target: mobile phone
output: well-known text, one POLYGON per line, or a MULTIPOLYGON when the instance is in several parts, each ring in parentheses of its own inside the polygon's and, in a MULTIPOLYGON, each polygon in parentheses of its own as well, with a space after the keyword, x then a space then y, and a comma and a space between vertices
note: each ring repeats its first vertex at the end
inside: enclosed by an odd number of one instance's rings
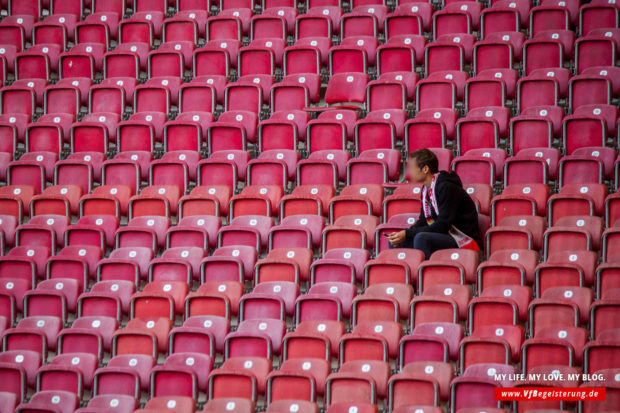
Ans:
POLYGON ((390 234, 386 233, 384 233, 382 234, 386 237, 389 237, 390 234))

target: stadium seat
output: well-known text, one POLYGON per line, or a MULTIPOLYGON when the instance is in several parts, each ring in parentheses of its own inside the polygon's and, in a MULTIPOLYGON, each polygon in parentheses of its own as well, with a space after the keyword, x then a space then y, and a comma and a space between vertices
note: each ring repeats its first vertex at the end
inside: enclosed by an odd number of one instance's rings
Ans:
POLYGON ((419 2, 310 0, 301 5, 291 0, 0 0, 0 182, 0 376, 0 412, 211 412, 439 413, 603 411, 616 409, 619 399, 617 354, 620 275, 618 120, 620 11, 613 1, 516 0, 419 2), (386 235, 407 229, 419 219, 422 189, 405 171, 409 153, 427 147, 438 157, 439 169, 456 171, 479 214, 481 254, 461 249, 438 250, 428 258, 415 249, 392 248, 386 235), (495 401, 496 387, 604 387, 607 401, 495 401), (516 374, 600 374, 603 380, 495 380, 496 374, 516 374))

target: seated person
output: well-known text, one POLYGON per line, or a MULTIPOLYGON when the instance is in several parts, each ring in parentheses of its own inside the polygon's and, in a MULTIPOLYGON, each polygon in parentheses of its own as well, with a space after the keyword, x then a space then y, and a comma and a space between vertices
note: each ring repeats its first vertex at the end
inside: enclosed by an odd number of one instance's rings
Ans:
POLYGON ((435 154, 429 149, 420 149, 411 153, 408 168, 408 172, 411 182, 423 183, 422 198, 422 205, 418 221, 408 229, 389 234, 388 239, 392 247, 420 249, 425 255, 427 260, 434 251, 443 249, 458 248, 467 248, 479 251, 479 247, 476 241, 479 237, 478 216, 474 202, 466 192, 458 175, 454 172, 438 171, 438 160, 435 154))

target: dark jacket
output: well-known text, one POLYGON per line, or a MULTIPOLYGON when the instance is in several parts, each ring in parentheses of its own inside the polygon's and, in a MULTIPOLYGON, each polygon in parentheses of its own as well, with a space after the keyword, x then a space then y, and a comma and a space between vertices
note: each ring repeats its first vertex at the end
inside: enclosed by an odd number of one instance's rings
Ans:
POLYGON ((438 216, 428 200, 434 222, 428 226, 423 208, 421 207, 419 218, 417 222, 406 231, 406 236, 409 241, 419 232, 428 232, 445 233, 447 234, 452 225, 479 243, 479 237, 478 216, 474 202, 464 189, 461 181, 458 175, 453 172, 442 171, 438 176, 435 185, 435 195, 439 212, 438 216))

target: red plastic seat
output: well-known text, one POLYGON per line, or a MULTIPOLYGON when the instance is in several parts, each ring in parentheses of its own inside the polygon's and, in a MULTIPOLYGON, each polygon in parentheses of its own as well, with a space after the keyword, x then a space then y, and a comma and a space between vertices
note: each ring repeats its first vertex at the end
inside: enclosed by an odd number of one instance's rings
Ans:
POLYGON ((432 11, 431 7, 422 2, 402 3, 395 10, 394 16, 386 16, 387 23, 394 34, 407 34, 421 35, 425 31, 429 31, 432 27, 432 21, 431 19, 432 11), (413 29, 411 28, 419 28, 416 32, 411 33, 408 31, 413 29), (394 20, 390 21, 390 17, 394 20), (410 23, 413 20, 414 24, 410 23), (409 16, 415 17, 413 19, 409 16))
POLYGON ((278 58, 278 52, 281 61, 282 52, 284 45, 276 39, 271 39, 267 40, 262 39, 253 41, 250 45, 239 49, 238 60, 238 69, 241 75, 249 75, 262 74, 274 76, 278 58))
POLYGON ((489 40, 480 41, 475 44, 473 48, 473 58, 476 71, 506 68, 512 68, 512 64, 514 57, 514 52, 509 43, 505 41, 487 39, 489 40))
POLYGON ((56 250, 56 246, 62 245, 64 241, 64 234, 68 225, 67 217, 58 215, 41 215, 31 218, 28 224, 18 226, 15 235, 15 240, 16 246, 24 245, 25 246, 45 246, 53 252, 56 250))
POLYGON ((588 115, 579 115, 575 114, 564 118, 563 127, 563 144, 566 149, 566 153, 570 155, 574 154, 575 150, 584 147, 594 147, 603 146, 607 135, 606 130, 607 130, 605 122, 601 119, 597 117, 588 115), (577 131, 581 132, 580 137, 577 139, 577 131))
MULTIPOLYGON (((484 83, 477 86, 486 88, 481 90, 489 90, 489 88, 494 87, 490 91, 495 93, 494 98, 501 102, 500 104, 494 104, 494 106, 502 106, 505 100, 500 100, 500 98, 510 98, 514 96, 515 85, 517 80, 517 75, 515 71, 511 69, 497 69, 493 70, 482 70, 475 79, 479 79, 481 81, 486 81, 486 86, 484 83), (488 82, 496 80, 505 87, 499 90, 497 85, 493 87, 494 84, 488 82)), ((478 106, 484 106, 481 101, 478 106)))
POLYGON ((334 223, 334 225, 326 227, 323 233, 323 241, 322 243, 323 253, 333 248, 349 247, 358 248, 373 248, 374 244, 374 236, 375 228, 379 222, 378 218, 371 216, 350 215, 338 218, 334 223))
POLYGON ((243 278, 251 279, 254 274, 254 266, 256 262, 256 253, 251 247, 243 246, 236 246, 232 247, 223 247, 216 250, 213 257, 209 257, 203 260, 202 269, 202 282, 213 280, 225 279, 225 277, 221 277, 225 274, 223 267, 219 268, 214 266, 212 274, 207 266, 210 264, 205 264, 212 260, 216 261, 215 257, 235 258, 232 260, 223 260, 237 262, 234 266, 237 271, 230 279, 233 280, 239 280, 243 278), (215 276, 218 278, 211 278, 215 276))
POLYGON ((293 74, 320 74, 321 64, 326 64, 327 60, 327 50, 331 45, 331 40, 326 38, 303 38, 298 40, 294 46, 290 46, 284 49, 283 56, 283 70, 286 76, 293 74))
POLYGON ((325 6, 323 7, 313 7, 309 8, 306 14, 297 16, 295 20, 295 39, 332 38, 332 31, 338 34, 342 12, 341 7, 325 6))
POLYGON ((598 157, 589 156, 569 155, 560 159, 559 168, 559 181, 560 187, 567 184, 583 184, 602 183, 604 178, 604 166, 602 161, 598 157))
POLYGON ((124 413, 128 413, 134 410, 137 406, 134 398, 128 395, 101 395, 92 397, 89 403, 87 408, 83 408, 85 412, 91 411, 86 409, 92 409, 92 411, 100 411, 97 409, 103 409, 116 407, 120 412, 124 413))
POLYGON ((335 193, 334 185, 298 185, 291 194, 283 197, 280 209, 282 218, 292 215, 301 214, 328 215, 329 209, 329 202, 335 193))
MULTIPOLYGON (((238 150, 222 150, 212 154, 211 158, 199 162, 197 174, 197 185, 201 186, 214 185, 222 185, 230 187, 232 190, 237 187, 238 180, 245 180, 246 176, 246 169, 249 159, 249 155, 246 151, 238 150)), ((227 211, 226 207, 222 205, 224 211, 227 211)))
POLYGON ((612 4, 602 3, 580 6, 579 13, 579 25, 580 33, 585 35, 589 33, 594 29, 601 27, 610 28, 618 27, 619 12, 616 7, 612 4))
POLYGON ((207 20, 206 31, 206 41, 209 42, 215 40, 238 41, 242 40, 243 33, 247 32, 248 30, 250 18, 252 14, 250 10, 222 10, 217 16, 209 17, 207 20))
MULTIPOLYGON (((440 400, 447 400, 449 393, 449 386, 450 382, 454 376, 454 367, 447 363, 426 361, 409 363, 402 368, 401 374, 390 380, 394 382, 391 388, 391 398, 395 410, 406 412, 409 407, 410 402, 421 401, 428 396, 436 397, 440 400), (414 390, 408 386, 412 384, 416 388, 424 383, 429 383, 423 387, 419 387, 420 390, 431 390, 431 395, 424 392, 419 396, 422 400, 410 393, 400 393, 400 391, 414 390), (403 404, 400 408, 396 405, 403 404)), ((433 413, 433 407, 427 406, 420 406, 424 413, 428 412, 433 413)))
POLYGON ((324 258, 313 263, 311 267, 311 284, 323 282, 352 282, 356 279, 362 281, 364 264, 368 261, 369 254, 366 250, 358 249, 338 248, 328 251, 324 254, 324 258))
POLYGON ((565 185, 558 193, 550 198, 549 207, 549 218, 551 223, 555 223, 560 217, 575 215, 581 213, 585 215, 602 215, 604 199, 607 194, 606 188, 601 184, 581 184, 575 183, 565 185))
POLYGON ((429 79, 424 79, 417 83, 416 90, 416 111, 422 111, 426 109, 447 109, 454 110, 456 107, 456 102, 457 88, 455 83, 450 79, 441 79, 433 80, 429 79))
POLYGON ((385 198, 383 202, 383 209, 384 221, 388 220, 392 217, 399 214, 416 212, 420 210, 421 200, 421 189, 419 185, 405 184, 407 185, 398 186, 391 195, 385 198))
POLYGON ((343 14, 340 20, 340 33, 341 39, 354 36, 369 36, 376 37, 380 30, 379 20, 380 15, 374 14, 367 9, 360 8, 349 13, 343 14))
MULTIPOLYGON (((311 378, 315 381, 310 387, 314 387, 314 391, 319 394, 324 394, 325 386, 325 381, 330 371, 327 360, 323 360, 315 358, 302 357, 298 358, 290 358, 283 362, 279 373, 271 373, 268 383, 268 394, 271 394, 272 399, 282 399, 281 392, 277 390, 279 380, 285 380, 282 384, 291 379, 303 383, 303 387, 299 388, 299 394, 305 393, 306 389, 308 385, 302 377, 311 378)), ((287 347, 298 337, 302 341, 304 337, 300 335, 296 336, 297 333, 291 333, 284 339, 287 347)), ((288 349, 284 351, 288 354, 294 354, 288 349)), ((290 345, 291 350, 294 345, 290 345)), ((289 392, 292 389, 288 388, 289 392)))
POLYGON ((433 14, 433 36, 434 40, 443 35, 448 34, 463 34, 467 33, 468 34, 472 32, 472 16, 467 10, 445 8, 438 13, 433 14))
MULTIPOLYGON (((369 57, 363 45, 368 39, 372 39, 376 41, 374 37, 366 36, 361 36, 362 38, 358 40, 359 46, 351 37, 346 43, 338 46, 333 46, 329 51, 329 66, 330 74, 346 73, 350 72, 355 73, 366 73, 369 63, 369 57), (348 45, 347 43, 354 43, 348 45)), ((376 43, 373 47, 376 48, 376 43)))
POLYGON ((489 35, 500 32, 513 31, 517 32, 520 31, 520 19, 519 12, 513 8, 505 6, 500 5, 483 10, 480 16, 480 23, 481 39, 486 39, 489 35))
POLYGON ((427 287, 424 291, 423 295, 417 297, 412 301, 410 327, 415 328, 416 326, 425 322, 453 322, 453 320, 462 320, 466 319, 467 302, 471 299, 471 289, 465 286, 457 284, 432 285, 427 287))
POLYGON ((559 300, 556 296, 553 300, 541 299, 534 300, 530 303, 529 310, 529 326, 530 334, 536 335, 545 328, 571 328, 578 327, 579 319, 579 309, 576 303, 564 297, 559 300))
POLYGON ((464 334, 463 327, 457 324, 432 322, 434 323, 424 323, 416 327, 412 333, 403 337, 400 342, 399 357, 400 368, 410 363, 418 361, 428 361, 447 362, 451 359, 457 359, 458 345, 464 334))
POLYGON ((69 216, 73 214, 77 214, 79 198, 82 196, 82 188, 76 185, 59 185, 46 188, 43 193, 32 198, 30 206, 31 211, 30 215, 33 216, 44 214, 59 215, 64 215, 69 216))
POLYGON ((475 44, 473 50, 473 62, 476 74, 485 69, 499 69, 504 68, 511 69, 513 60, 520 60, 522 53, 522 46, 525 40, 525 36, 521 32, 499 31, 488 35, 485 40, 480 41, 475 44))
MULTIPOLYGON (((421 50, 417 50, 411 44, 411 38, 404 36, 393 36, 391 42, 377 48, 377 62, 378 72, 382 74, 414 71, 416 63, 420 61, 421 57, 416 55, 416 53, 421 53, 421 50), (401 42, 401 37, 404 37, 401 42)), ((413 83, 406 86, 413 88, 413 83)))
POLYGON ((17 53, 15 60, 15 76, 16 80, 35 79, 49 80, 52 72, 57 72, 58 65, 58 61, 61 50, 60 46, 56 44, 46 44, 32 45, 26 52, 17 53))
POLYGON ((232 187, 225 185, 205 185, 196 187, 189 194, 184 196, 179 199, 179 217, 180 219, 198 216, 202 217, 207 216, 219 216, 228 214, 228 206, 232 193, 232 187))
MULTIPOLYGON (((468 406, 475 409, 483 408, 491 412, 495 408, 499 409, 500 404, 493 398, 494 388, 502 386, 510 386, 513 382, 506 379, 505 383, 498 383, 492 378, 490 373, 495 373, 498 369, 494 367, 489 368, 485 365, 481 365, 482 368, 477 369, 477 366, 473 366, 468 369, 462 377, 458 377, 453 380, 451 384, 451 405, 456 409, 467 412, 468 406), (476 396, 472 397, 475 392, 476 396)), ((507 375, 512 373, 516 370, 510 367, 503 369, 507 375)), ((502 365, 492 364, 490 365, 499 367, 502 365)))
POLYGON ((267 247, 268 239, 268 232, 273 225, 273 219, 269 217, 247 215, 235 218, 231 221, 230 225, 221 229, 218 234, 218 247, 236 245, 247 245, 252 246, 259 250, 267 247))
POLYGON ((594 302, 590 308, 590 321, 592 326, 591 335, 595 340, 601 338, 608 333, 614 333, 613 319, 618 315, 618 306, 616 301, 605 299, 594 302))
MULTIPOLYGON (((290 111, 283 111, 274 113, 270 119, 262 121, 258 126, 258 143, 260 151, 275 149, 296 149, 300 140, 304 140, 308 118, 307 114, 299 110, 292 110, 290 111)), ((292 87, 297 89, 297 86, 292 87)))
POLYGON ((441 148, 445 147, 448 139, 453 139, 456 120, 456 114, 453 110, 447 109, 427 109, 419 112, 415 119, 408 119, 405 125, 405 142, 408 152, 424 147, 441 148))
POLYGON ((379 215, 383 198, 384 189, 379 185, 375 184, 355 184, 345 187, 339 196, 332 198, 330 205, 330 212, 331 222, 335 221, 341 216, 358 214, 379 215), (357 208, 351 209, 355 204, 359 205, 357 208))
POLYGON ((137 411, 141 413, 146 413, 150 411, 166 411, 170 409, 174 409, 183 413, 190 413, 195 410, 195 401, 191 397, 185 396, 160 396, 156 397, 152 397, 146 404, 144 409, 138 409, 137 411))
POLYGON ((571 18, 568 8, 554 5, 541 5, 532 9, 530 15, 530 31, 533 37, 543 31, 552 30, 569 30, 571 18))
POLYGON ((221 116, 216 123, 211 124, 207 131, 207 146, 210 152, 236 150, 245 150, 248 141, 251 142, 256 142, 256 133, 257 117, 254 113, 245 111, 228 111, 221 116))
POLYGON ((126 395, 134 398, 136 393, 141 389, 148 390, 150 386, 150 371, 154 364, 154 360, 150 356, 141 354, 134 354, 130 355, 121 355, 112 357, 107 367, 99 369, 95 372, 94 380, 97 390, 97 397, 101 397, 104 395, 126 395))
POLYGON ((519 361, 521 347, 524 337, 524 330, 519 326, 504 324, 490 324, 479 328, 473 335, 464 339, 460 345, 460 352, 459 367, 461 371, 465 371, 475 365, 479 368, 488 363, 508 364, 512 361, 519 361))
POLYGON ((569 107, 572 111, 582 105, 597 104, 609 104, 611 97, 611 82, 604 76, 596 74, 583 74, 571 77, 569 84, 569 107))
MULTIPOLYGON (((341 403, 359 403, 372 404, 376 403, 376 383, 372 378, 365 375, 346 373, 333 373, 327 378, 326 385, 326 406, 337 405, 341 403)), ((347 411, 346 406, 342 411, 347 411)), ((332 413, 334 410, 330 410, 332 413)))
POLYGON ((435 72, 448 70, 461 71, 463 70, 465 62, 465 52, 463 47, 457 43, 451 43, 435 42, 425 47, 425 69, 426 73, 430 74, 435 72))
MULTIPOLYGON (((367 93, 368 106, 370 111, 383 111, 384 113, 398 113, 394 110, 404 110, 407 106, 406 101, 409 94, 407 88, 407 84, 403 81, 395 80, 400 75, 394 75, 391 80, 384 79, 377 80, 369 83, 367 93), (392 110, 388 112, 385 110, 392 110)), ((413 89, 416 79, 414 77, 408 87, 413 89)))
POLYGON ((325 99, 328 104, 341 103, 354 103, 363 104, 366 100, 366 86, 368 82, 368 76, 364 73, 339 73, 330 78, 325 96, 325 99))
POLYGON ((457 144, 461 154, 466 154, 470 149, 487 148, 498 148, 497 143, 501 136, 505 136, 507 128, 509 117, 508 109, 501 107, 487 107, 489 106, 470 110, 467 117, 458 121, 456 125, 457 133, 457 144), (473 135, 478 137, 474 140, 473 135))
POLYGON ((270 249, 288 246, 301 246, 306 247, 311 246, 314 248, 320 245, 321 234, 325 223, 321 217, 314 215, 297 215, 283 218, 278 226, 273 228, 270 232, 269 239, 270 249))
POLYGON ((63 413, 67 413, 78 408, 80 399, 78 395, 69 391, 61 390, 43 390, 34 394, 28 403, 20 403, 14 411, 23 412, 41 411, 45 412, 52 411, 63 413), (52 404, 59 407, 53 410, 48 410, 52 404))
POLYGON ((206 23, 206 16, 202 13, 197 14, 198 13, 186 13, 185 16, 177 16, 165 19, 162 26, 162 42, 190 42, 194 44, 198 44, 199 31, 202 30, 204 36, 204 29, 199 29, 200 23, 206 23))
MULTIPOLYGON (((607 66, 605 67, 591 67, 584 70, 583 74, 603 76, 608 79, 611 83, 612 88, 615 95, 618 91, 620 86, 616 80, 616 75, 617 71, 615 67, 607 66)), ((608 30, 607 28, 602 30, 608 30)))
POLYGON ((533 184, 514 184, 505 188, 502 194, 493 198, 491 207, 492 211, 492 219, 494 223, 499 223, 504 218, 508 216, 519 215, 545 215, 547 200, 549 196, 548 188, 543 184, 531 183, 533 184))
MULTIPOLYGON (((314 119, 308 122, 307 127, 307 145, 310 153, 323 150, 345 150, 347 145, 348 129, 348 125, 342 121, 343 117, 340 119, 325 119, 322 113, 318 119, 314 119)), ((351 123, 355 123, 357 116, 355 116, 351 123)), ((351 128, 353 131, 353 124, 351 128)), ((327 115, 329 112, 325 112, 327 115)))
POLYGON ((401 125, 405 122, 405 114, 403 110, 399 109, 385 109, 383 110, 376 110, 372 112, 364 119, 357 121, 355 127, 355 139, 357 150, 360 153, 370 149, 394 149, 395 145, 396 139, 404 135, 401 125))
MULTIPOLYGON (((484 156, 478 156, 471 154, 465 156, 455 158, 452 162, 452 170, 457 173, 466 184, 473 184, 471 183, 494 185, 499 174, 496 171, 496 166, 492 159, 484 156)), ((469 151, 470 153, 477 150, 475 148, 469 151)))
POLYGON ((265 281, 290 281, 297 282, 299 279, 304 281, 309 279, 310 266, 311 262, 311 254, 309 249, 305 247, 289 247, 285 248, 276 248, 271 250, 266 259, 260 261, 255 268, 256 275, 255 280, 257 283, 265 281), (294 274, 287 274, 290 270, 294 271, 294 274), (289 270, 285 270, 288 265, 289 270))

